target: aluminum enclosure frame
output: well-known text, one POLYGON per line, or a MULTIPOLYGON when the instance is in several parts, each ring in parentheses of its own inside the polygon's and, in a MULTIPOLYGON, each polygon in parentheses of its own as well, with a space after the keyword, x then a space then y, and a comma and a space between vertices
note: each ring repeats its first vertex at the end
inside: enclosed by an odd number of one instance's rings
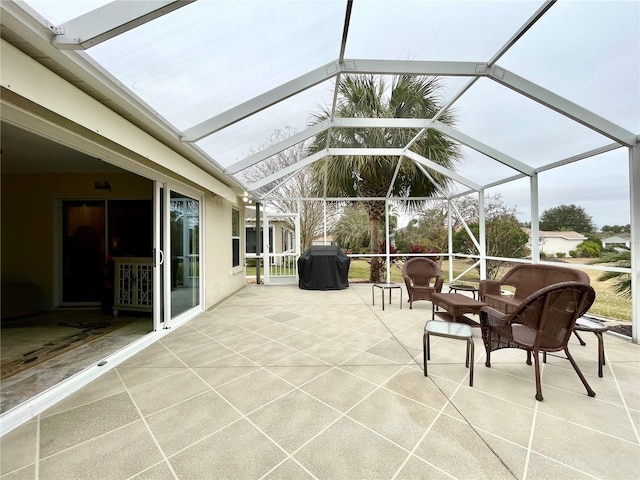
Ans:
MULTIPOLYGON (((337 59, 180 132, 168 126, 151 110, 105 72, 100 77, 95 65, 84 55, 71 49, 84 49, 188 4, 191 0, 180 1, 163 1, 160 7, 148 9, 140 14, 123 15, 113 6, 56 26, 37 18, 34 26, 32 11, 19 2, 2 2, 3 22, 31 23, 24 33, 38 43, 47 38, 61 55, 50 60, 66 64, 66 68, 92 83, 109 98, 126 109, 150 132, 161 131, 170 138, 171 147, 177 152, 181 150, 180 144, 187 146, 191 162, 211 165, 212 175, 221 171, 227 176, 224 182, 232 188, 246 187, 232 176, 245 168, 331 128, 357 126, 422 128, 434 128, 454 140, 476 150, 513 170, 514 174, 489 184, 480 185, 452 171, 439 171, 479 194, 481 201, 487 188, 525 177, 530 179, 533 246, 533 262, 540 262, 536 240, 539 236, 538 207, 538 176, 540 172, 619 148, 628 148, 631 215, 633 341, 639 344, 640 314, 640 208, 640 136, 500 66, 497 62, 529 29, 553 7, 556 1, 546 1, 487 62, 411 61, 344 58, 353 0, 347 0, 340 52, 337 59), (345 119, 333 118, 238 162, 227 169, 222 169, 209 157, 195 146, 195 142, 325 81, 348 75, 365 73, 387 75, 403 74, 469 77, 469 81, 432 119, 411 119, 405 122, 394 119, 345 119), (456 129, 437 121, 441 114, 453 106, 479 78, 486 78, 542 105, 606 137, 614 142, 565 159, 534 168, 456 129)), ((318 154, 301 160, 298 164, 268 177, 248 187, 255 195, 257 189, 289 176, 326 155, 345 155, 357 153, 328 149, 318 154)), ((391 151, 362 151, 357 154, 391 154, 412 160, 427 168, 436 169, 435 164, 411 151, 409 146, 391 151)), ((481 247, 484 240, 481 228, 481 247)), ((266 197, 258 200, 268 201, 266 197)))

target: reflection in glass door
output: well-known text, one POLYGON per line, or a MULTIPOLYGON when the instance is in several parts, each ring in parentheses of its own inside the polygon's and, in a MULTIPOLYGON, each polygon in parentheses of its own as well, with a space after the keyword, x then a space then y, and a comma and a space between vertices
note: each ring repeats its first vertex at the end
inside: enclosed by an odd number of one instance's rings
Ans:
POLYGON ((171 319, 200 304, 200 201, 174 191, 170 191, 169 207, 170 241, 170 291, 171 319))
POLYGON ((105 246, 105 200, 86 200, 84 201, 62 201, 63 214, 62 261, 63 266, 62 275, 62 301, 66 304, 98 304, 102 299, 104 284, 105 246))

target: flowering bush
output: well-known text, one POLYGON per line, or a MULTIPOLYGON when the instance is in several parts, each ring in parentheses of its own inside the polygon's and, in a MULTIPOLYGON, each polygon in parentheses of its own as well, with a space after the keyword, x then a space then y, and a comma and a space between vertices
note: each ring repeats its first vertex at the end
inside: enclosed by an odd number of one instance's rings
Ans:
POLYGON ((410 254, 414 254, 425 253, 425 250, 423 246, 422 245, 414 244, 413 244, 408 247, 408 253, 410 254))
MULTIPOLYGON (((386 269, 386 259, 381 257, 373 257, 369 263, 371 266, 371 275, 370 280, 377 282, 381 280, 382 274, 386 269)), ((382 254, 386 254, 386 242, 379 242, 378 245, 377 253, 382 254)), ((399 253, 398 251, 393 245, 389 245, 389 252, 391 255, 399 253)), ((399 259, 396 257, 391 257, 390 260, 390 264, 392 265, 399 259)))

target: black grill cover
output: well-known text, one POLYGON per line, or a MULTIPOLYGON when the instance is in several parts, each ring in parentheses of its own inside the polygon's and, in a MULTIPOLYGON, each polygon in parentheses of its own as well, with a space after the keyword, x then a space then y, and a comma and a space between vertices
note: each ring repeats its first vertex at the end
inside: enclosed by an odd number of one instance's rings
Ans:
POLYGON ((310 290, 334 290, 349 288, 348 275, 350 263, 350 258, 337 247, 332 245, 325 246, 312 246, 301 255, 298 260, 299 288, 310 290))

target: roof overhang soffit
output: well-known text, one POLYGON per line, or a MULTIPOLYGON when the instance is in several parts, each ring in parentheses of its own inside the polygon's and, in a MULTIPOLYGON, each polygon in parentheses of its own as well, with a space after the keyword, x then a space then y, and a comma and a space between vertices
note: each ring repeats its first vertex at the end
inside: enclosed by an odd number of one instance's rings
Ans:
POLYGON ((87 49, 150 21, 189 4, 196 0, 156 0, 152 2, 121 0, 116 0, 69 21, 60 26, 48 25, 54 35, 53 44, 61 50, 82 50, 87 49))

